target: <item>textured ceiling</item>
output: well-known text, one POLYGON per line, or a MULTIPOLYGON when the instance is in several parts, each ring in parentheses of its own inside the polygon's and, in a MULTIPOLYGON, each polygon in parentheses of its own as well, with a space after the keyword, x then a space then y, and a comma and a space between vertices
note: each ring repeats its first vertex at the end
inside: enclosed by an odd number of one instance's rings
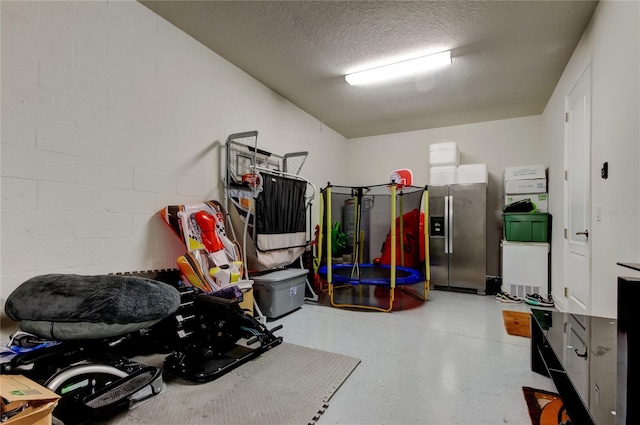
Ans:
POLYGON ((182 1, 161 0, 140 2, 267 86, 347 138, 393 133, 532 115, 541 113, 597 5, 597 1, 444 1, 182 1), (386 61, 394 61, 452 49, 452 64, 446 68, 396 82, 366 86, 350 86, 343 80, 346 73, 377 66, 386 61))

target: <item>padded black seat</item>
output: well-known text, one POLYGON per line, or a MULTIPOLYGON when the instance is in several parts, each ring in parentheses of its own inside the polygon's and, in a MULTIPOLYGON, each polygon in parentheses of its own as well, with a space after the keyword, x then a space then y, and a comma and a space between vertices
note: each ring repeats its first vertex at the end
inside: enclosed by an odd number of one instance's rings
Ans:
POLYGON ((122 275, 100 275, 88 276, 68 274, 48 274, 34 277, 26 281, 10 294, 6 301, 5 310, 8 317, 17 322, 20 329, 43 338, 58 340, 82 340, 112 337, 126 334, 151 326, 176 311, 180 304, 180 296, 178 290, 165 283, 145 278, 122 275))

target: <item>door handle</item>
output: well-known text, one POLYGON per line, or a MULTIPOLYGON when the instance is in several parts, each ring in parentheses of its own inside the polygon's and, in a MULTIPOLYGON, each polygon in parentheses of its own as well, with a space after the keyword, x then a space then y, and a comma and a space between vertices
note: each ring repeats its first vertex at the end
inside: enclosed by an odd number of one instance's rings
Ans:
POLYGON ((445 243, 444 249, 444 253, 447 254, 449 253, 449 200, 449 196, 445 196, 444 199, 444 214, 445 218, 444 227, 444 245, 445 243))
POLYGON ((575 353, 577 356, 582 358, 586 360, 588 356, 588 352, 586 348, 585 347, 585 352, 581 354, 578 349, 574 349, 575 353))
POLYGON ((449 253, 453 253, 453 235, 454 207, 453 209, 454 205, 453 195, 449 196, 449 204, 450 202, 449 209, 449 253))
POLYGON ((576 235, 583 235, 588 238, 589 236, 589 234, 588 230, 583 231, 577 232, 576 231, 576 235))

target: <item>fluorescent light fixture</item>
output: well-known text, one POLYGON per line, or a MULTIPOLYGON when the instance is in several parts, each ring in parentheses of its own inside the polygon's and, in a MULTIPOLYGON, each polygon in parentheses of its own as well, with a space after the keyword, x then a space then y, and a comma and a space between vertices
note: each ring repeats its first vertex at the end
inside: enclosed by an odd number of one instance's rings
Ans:
POLYGON ((346 75, 345 80, 351 85, 356 85, 380 82, 386 80, 399 78, 419 73, 446 65, 451 64, 451 51, 443 52, 421 57, 400 62, 375 68, 346 75))

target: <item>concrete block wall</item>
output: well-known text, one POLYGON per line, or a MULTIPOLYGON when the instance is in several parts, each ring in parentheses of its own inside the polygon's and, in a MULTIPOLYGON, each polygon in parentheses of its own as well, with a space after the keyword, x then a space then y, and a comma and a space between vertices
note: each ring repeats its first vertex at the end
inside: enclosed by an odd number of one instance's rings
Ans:
POLYGON ((185 250, 157 213, 164 205, 222 199, 223 145, 229 133, 257 130, 259 147, 277 153, 306 150, 310 156, 301 173, 320 186, 330 180, 345 181, 346 164, 341 159, 345 139, 135 1, 47 2, 1 1, 1 84, 1 276, 0 297, 3 301, 23 281, 35 275, 50 273, 97 274, 174 267, 176 258, 185 250))

